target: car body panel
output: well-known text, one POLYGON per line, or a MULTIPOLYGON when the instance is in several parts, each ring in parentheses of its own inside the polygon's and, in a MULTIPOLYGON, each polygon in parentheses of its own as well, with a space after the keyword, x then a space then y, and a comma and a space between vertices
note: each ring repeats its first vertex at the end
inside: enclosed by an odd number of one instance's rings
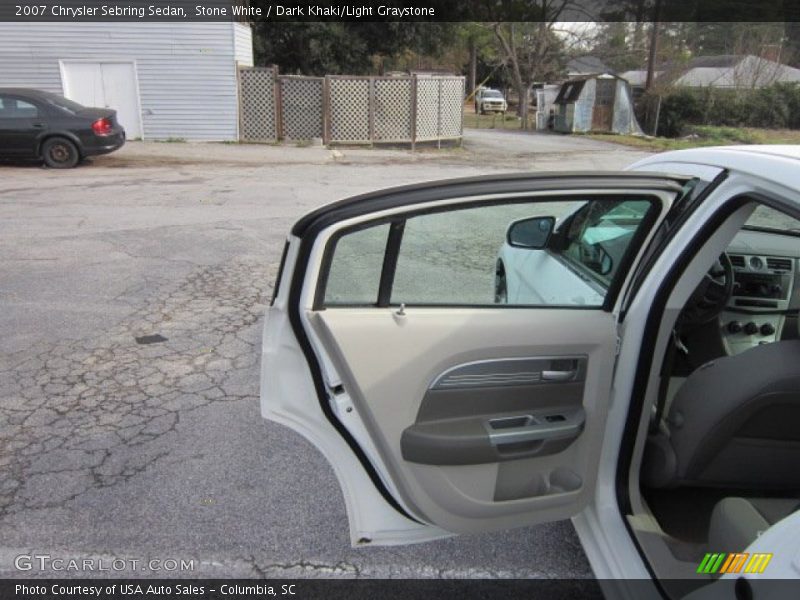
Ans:
POLYGON ((550 252, 543 250, 533 250, 509 247, 506 243, 500 251, 498 259, 503 266, 506 276, 508 300, 509 304, 553 304, 591 306, 599 306, 603 304, 604 294, 585 277, 581 277, 550 252), (536 272, 536 277, 527 276, 536 272), (545 280, 547 284, 538 285, 545 280))

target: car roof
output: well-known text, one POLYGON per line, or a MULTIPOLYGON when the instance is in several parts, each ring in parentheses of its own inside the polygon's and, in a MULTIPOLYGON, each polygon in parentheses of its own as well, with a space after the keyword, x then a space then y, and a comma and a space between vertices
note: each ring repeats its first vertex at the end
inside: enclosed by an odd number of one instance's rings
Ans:
POLYGON ((50 95, 50 93, 44 91, 31 88, 22 88, 0 87, 0 93, 5 94, 10 94, 23 96, 36 97, 41 98, 50 95))
POLYGON ((746 174, 772 181, 790 189, 800 192, 800 145, 749 145, 745 146, 727 146, 699 148, 667 152, 656 155, 639 162, 636 166, 642 166, 650 170, 658 170, 657 163, 689 163, 710 166, 746 174))

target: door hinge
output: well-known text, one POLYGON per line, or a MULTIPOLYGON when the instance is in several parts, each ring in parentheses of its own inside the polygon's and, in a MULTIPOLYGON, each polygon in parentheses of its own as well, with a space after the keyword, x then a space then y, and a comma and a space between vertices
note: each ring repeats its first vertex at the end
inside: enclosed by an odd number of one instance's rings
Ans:
POLYGON ((621 337, 617 335, 615 345, 615 356, 619 356, 621 348, 621 337))

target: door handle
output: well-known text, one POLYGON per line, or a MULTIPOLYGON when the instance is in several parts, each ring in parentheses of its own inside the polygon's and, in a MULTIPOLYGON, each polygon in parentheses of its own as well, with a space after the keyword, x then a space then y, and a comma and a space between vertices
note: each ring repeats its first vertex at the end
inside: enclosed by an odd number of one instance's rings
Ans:
POLYGON ((585 411, 580 408, 552 415, 542 416, 525 415, 521 417, 511 418, 525 423, 519 426, 509 427, 504 423, 511 420, 507 418, 493 419, 485 423, 491 444, 495 446, 515 443, 541 441, 576 437, 581 433, 585 420, 585 411))
POLYGON ((33 128, 41 129, 45 128, 45 124, 40 122, 36 122, 32 123, 32 125, 33 128))
POLYGON ((578 371, 572 370, 564 371, 546 370, 542 370, 541 377, 542 381, 547 381, 558 382, 569 381, 573 379, 576 375, 578 371))

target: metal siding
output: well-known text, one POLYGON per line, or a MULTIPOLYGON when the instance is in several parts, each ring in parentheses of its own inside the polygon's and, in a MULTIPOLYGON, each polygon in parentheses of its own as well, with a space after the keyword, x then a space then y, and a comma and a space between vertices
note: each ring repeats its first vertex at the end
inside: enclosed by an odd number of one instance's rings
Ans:
POLYGON ((621 79, 617 81, 616 95, 613 110, 613 118, 612 131, 616 133, 627 134, 640 134, 642 133, 635 115, 631 92, 629 86, 625 81, 621 79))
POLYGON ((26 23, 23 27, 18 24, 0 23, 0 86, 32 87, 63 94, 59 60, 136 60, 145 139, 183 138, 189 140, 237 140, 238 107, 233 24, 229 22, 214 22, 72 23, 26 23))
POLYGON ((588 79, 585 83, 578 99, 574 105, 574 116, 572 126, 572 131, 581 132, 586 132, 591 130, 592 126, 592 118, 595 99, 596 83, 596 79, 588 79))
POLYGON ((233 23, 234 35, 234 48, 235 60, 238 65, 242 67, 254 67, 252 30, 250 26, 239 23, 233 23))

